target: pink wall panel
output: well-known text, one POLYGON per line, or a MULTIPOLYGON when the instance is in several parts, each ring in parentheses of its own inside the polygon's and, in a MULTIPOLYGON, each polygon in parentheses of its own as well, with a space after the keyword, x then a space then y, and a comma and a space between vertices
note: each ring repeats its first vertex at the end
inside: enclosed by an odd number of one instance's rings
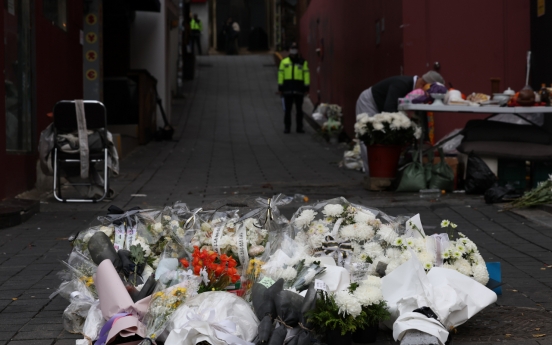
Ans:
MULTIPOLYGON (((529 2, 522 0, 489 0, 485 1, 467 0, 460 2, 449 2, 434 0, 412 0, 403 2, 404 32, 404 50, 405 74, 420 74, 433 67, 434 62, 438 61, 441 66, 441 72, 447 83, 452 83, 453 87, 465 93, 479 92, 490 94, 491 90, 490 78, 501 78, 501 90, 510 87, 517 90, 524 86, 525 60, 526 53, 530 48, 529 2)), ((461 128, 469 119, 483 117, 458 114, 442 114, 435 117, 435 136, 437 140, 455 128, 461 128)))
POLYGON ((349 135, 354 136, 353 127, 355 119, 355 109, 356 101, 361 92, 379 80, 389 76, 400 74, 402 62, 401 0, 377 0, 372 1, 354 0, 348 1, 345 7, 343 2, 328 0, 312 0, 305 14, 301 20, 301 52, 308 61, 311 69, 311 98, 315 103, 317 99, 317 90, 320 90, 321 102, 336 103, 343 107, 345 128, 349 135), (385 29, 382 33, 380 44, 376 46, 376 21, 385 19, 385 29), (323 47, 324 55, 322 59, 317 56, 316 50, 323 47))

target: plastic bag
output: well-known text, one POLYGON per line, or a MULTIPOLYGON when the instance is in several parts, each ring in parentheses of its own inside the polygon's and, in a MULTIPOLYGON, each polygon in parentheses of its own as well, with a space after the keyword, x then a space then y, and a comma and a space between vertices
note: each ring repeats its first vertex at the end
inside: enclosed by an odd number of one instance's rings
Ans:
POLYGON ((483 194, 496 183, 496 177, 483 160, 477 156, 473 152, 469 154, 468 159, 467 170, 465 184, 465 190, 467 194, 483 194))
POLYGON ((464 136, 457 133, 460 133, 463 129, 461 128, 459 129, 455 129, 449 133, 437 142, 434 146, 438 147, 442 147, 444 153, 447 154, 458 154, 457 148, 461 143, 464 137, 464 136), (451 139, 442 144, 441 143, 449 138, 454 136, 455 137, 451 139))
POLYGON ((440 159, 439 163, 433 165, 431 172, 431 178, 429 182, 429 189, 435 189, 444 190, 448 192, 452 192, 454 185, 454 173, 451 167, 446 163, 444 154, 442 148, 439 148, 440 159))
POLYGON ((413 162, 407 165, 402 171, 399 178, 400 180, 399 184, 396 190, 398 192, 419 192, 419 190, 426 188, 426 174, 424 166, 420 162, 419 157, 420 153, 416 152, 413 158, 413 162))
POLYGON ((84 323, 82 333, 83 335, 93 341, 97 339, 99 335, 101 329, 105 323, 105 320, 102 315, 99 303, 99 300, 95 300, 91 306, 86 317, 86 321, 84 323))
POLYGON ((506 202, 502 199, 509 194, 515 193, 515 188, 508 184, 509 185, 503 186, 495 186, 488 189, 484 194, 485 201, 488 205, 489 204, 504 202, 506 202))
POLYGON ((64 328, 67 332, 77 334, 82 333, 86 318, 91 307, 95 302, 93 298, 86 294, 82 294, 78 290, 71 293, 70 299, 71 303, 66 308, 63 313, 63 324, 64 328))

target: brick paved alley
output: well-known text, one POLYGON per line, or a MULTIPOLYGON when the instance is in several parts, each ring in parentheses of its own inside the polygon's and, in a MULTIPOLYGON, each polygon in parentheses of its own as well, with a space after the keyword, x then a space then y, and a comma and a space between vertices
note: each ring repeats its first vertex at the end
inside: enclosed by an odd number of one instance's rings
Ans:
MULTIPOLYGON (((459 230, 475 241, 486 261, 501 261, 505 286, 496 306, 529 308, 526 313, 549 315, 552 308, 552 243, 552 216, 543 211, 528 211, 522 215, 500 211, 498 207, 485 205, 482 198, 460 195, 448 195, 436 202, 419 199, 418 195, 367 192, 362 187, 362 174, 337 167, 342 155, 342 149, 326 143, 307 125, 307 134, 283 133, 283 114, 280 100, 276 95, 276 70, 271 56, 252 56, 201 56, 195 81, 188 83, 186 98, 174 101, 172 122, 176 130, 172 142, 153 142, 138 148, 121 162, 121 174, 111 182, 116 195, 112 201, 95 204, 60 204, 51 197, 42 199, 41 212, 19 226, 0 231, 0 342, 7 344, 74 344, 74 339, 82 337, 63 332, 62 313, 68 303, 60 298, 47 298, 60 285, 55 273, 61 268, 59 260, 65 259, 71 250, 67 238, 70 234, 87 227, 112 204, 125 208, 133 206, 160 207, 182 200, 192 207, 204 205, 225 197, 269 196, 274 193, 305 194, 313 201, 342 195, 352 201, 379 208, 392 215, 420 213, 427 233, 437 232, 441 219, 449 219, 458 224, 459 230)), ((542 326, 529 325, 549 331, 549 336, 533 339, 529 329, 519 329, 508 338, 500 327, 489 328, 488 332, 463 336, 460 327, 458 343, 488 343, 506 341, 528 344, 546 344, 552 339, 552 321, 541 318, 542 326)), ((290 205, 282 211, 289 217, 294 205, 290 205)), ((385 338, 378 343, 389 343, 385 338)))

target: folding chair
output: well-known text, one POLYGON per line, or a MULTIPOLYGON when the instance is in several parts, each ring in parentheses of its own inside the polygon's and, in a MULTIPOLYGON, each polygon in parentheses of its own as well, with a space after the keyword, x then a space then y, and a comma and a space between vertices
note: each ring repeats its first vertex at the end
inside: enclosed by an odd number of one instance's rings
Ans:
MULTIPOLYGON (((102 148, 89 152, 90 166, 99 162, 104 162, 104 187, 103 194, 100 198, 80 199, 70 199, 62 197, 59 171, 60 165, 69 164, 80 164, 80 153, 68 153, 61 150, 57 138, 57 134, 70 133, 78 130, 77 118, 75 106, 75 101, 59 101, 54 107, 53 113, 54 125, 54 143, 53 168, 54 172, 53 185, 54 197, 61 202, 98 202, 104 199, 107 195, 109 190, 108 181, 108 153, 107 140, 102 140, 102 148)), ((99 131, 102 138, 106 138, 106 129, 107 123, 105 106, 100 101, 84 101, 84 106, 87 130, 92 130, 99 131)), ((91 183, 72 183, 71 185, 91 186, 91 183)))

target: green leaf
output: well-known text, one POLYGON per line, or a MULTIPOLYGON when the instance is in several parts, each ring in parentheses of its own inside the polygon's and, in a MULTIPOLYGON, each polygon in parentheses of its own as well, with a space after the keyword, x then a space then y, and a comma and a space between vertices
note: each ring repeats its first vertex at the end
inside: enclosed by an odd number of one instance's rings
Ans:
POLYGON ((138 245, 132 245, 130 246, 131 258, 134 263, 138 265, 145 263, 145 255, 144 257, 145 252, 140 244, 136 244, 138 245))

